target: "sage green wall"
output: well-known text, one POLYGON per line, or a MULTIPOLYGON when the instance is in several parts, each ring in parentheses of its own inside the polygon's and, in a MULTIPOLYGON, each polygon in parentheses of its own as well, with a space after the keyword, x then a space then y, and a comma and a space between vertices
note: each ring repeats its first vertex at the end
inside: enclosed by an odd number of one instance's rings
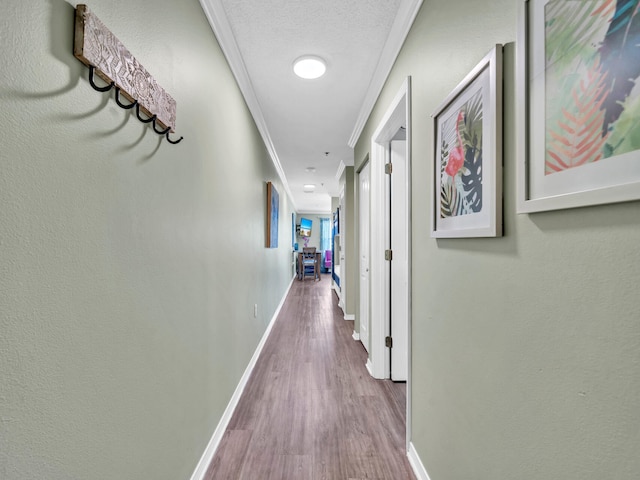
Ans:
POLYGON ((640 416, 637 409, 640 396, 640 206, 639 202, 516 216, 515 165, 519 160, 515 148, 514 49, 518 0, 425 0, 420 12, 355 150, 355 160, 366 159, 372 134, 405 78, 412 75, 412 258, 412 441, 432 480, 637 479, 640 468, 640 416), (432 190, 433 110, 496 43, 505 43, 504 173, 505 237, 494 239, 431 239, 429 229, 432 190))
POLYGON ((4 480, 163 480, 189 479, 292 277, 290 223, 292 208, 198 1, 105 0, 88 5, 177 101, 177 134, 186 137, 180 145, 171 145, 114 103, 113 93, 96 93, 88 84, 88 69, 72 56, 74 6, 62 0, 49 0, 28 6, 20 0, 4 0, 0 24, 0 139, 0 477, 4 480), (280 192, 280 249, 264 249, 266 181, 273 181, 280 192), (258 303, 258 318, 253 317, 253 306, 258 303))

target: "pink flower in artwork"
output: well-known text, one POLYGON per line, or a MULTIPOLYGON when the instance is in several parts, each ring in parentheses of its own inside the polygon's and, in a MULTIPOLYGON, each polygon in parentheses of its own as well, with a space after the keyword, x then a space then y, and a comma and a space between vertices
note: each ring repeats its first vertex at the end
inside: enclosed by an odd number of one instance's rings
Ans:
POLYGON ((456 125, 456 136, 457 134, 458 145, 452 148, 449 153, 449 159, 447 164, 445 168, 445 172, 452 177, 456 175, 457 173, 462 167, 464 163, 464 149, 462 140, 461 136, 459 132, 459 127, 460 121, 464 120, 464 113, 460 111, 457 118, 456 125))
POLYGON ((456 175, 464 163, 464 152, 462 146, 456 146, 450 151, 449 156, 449 160, 445 168, 445 172, 452 177, 456 175))

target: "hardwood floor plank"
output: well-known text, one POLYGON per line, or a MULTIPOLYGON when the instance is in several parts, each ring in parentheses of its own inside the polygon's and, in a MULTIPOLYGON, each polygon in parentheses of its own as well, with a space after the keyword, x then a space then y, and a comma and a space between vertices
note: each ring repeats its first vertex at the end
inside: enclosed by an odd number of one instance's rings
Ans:
POLYGON ((284 455, 284 458, 282 474, 282 478, 301 479, 309 479, 313 478, 313 461, 311 455, 284 455))
POLYGON ((405 453, 405 419, 406 385, 373 379, 366 370, 367 355, 361 343, 352 340, 353 322, 344 320, 328 275, 323 275, 321 281, 295 281, 275 323, 207 473, 207 480, 281 479, 322 480, 375 479, 392 480, 415 480, 405 453))
POLYGON ((237 478, 238 466, 244 464, 244 457, 247 452, 247 447, 251 441, 252 432, 244 430, 226 430, 222 443, 207 472, 206 478, 213 478, 228 479, 237 478), (216 472, 215 477, 211 476, 216 472))

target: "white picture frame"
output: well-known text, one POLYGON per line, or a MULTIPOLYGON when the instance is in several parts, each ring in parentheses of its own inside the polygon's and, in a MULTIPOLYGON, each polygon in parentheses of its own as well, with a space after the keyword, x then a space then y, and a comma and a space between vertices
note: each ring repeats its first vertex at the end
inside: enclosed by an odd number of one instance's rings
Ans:
POLYGON ((431 238, 495 237, 502 236, 502 45, 497 44, 469 73, 446 98, 432 115, 434 120, 433 191, 433 207, 431 213, 431 238))
POLYGON ((609 31, 616 3, 591 1, 553 2, 550 6, 548 0, 520 0, 516 49, 517 178, 517 213, 530 213, 636 200, 640 199, 640 150, 627 150, 632 143, 623 136, 630 119, 640 117, 640 96, 637 89, 622 101, 609 92, 621 89, 622 83, 618 79, 617 88, 607 87, 608 80, 618 75, 604 48, 610 40, 609 31), (592 109, 583 108, 590 102, 596 109, 593 120, 599 130, 587 130, 592 120, 587 121, 587 115, 592 109), (610 123, 616 103, 622 106, 622 116, 610 123), (574 121, 580 128, 563 119, 576 118, 573 105, 585 116, 574 121), (584 152, 580 145, 593 147, 584 152))

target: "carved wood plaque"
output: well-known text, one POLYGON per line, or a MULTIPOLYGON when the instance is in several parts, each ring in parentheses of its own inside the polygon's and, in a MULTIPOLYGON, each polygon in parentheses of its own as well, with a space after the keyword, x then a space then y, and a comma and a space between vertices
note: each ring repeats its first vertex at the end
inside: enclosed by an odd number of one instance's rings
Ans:
POLYGON ((149 116, 157 115, 157 124, 162 128, 170 127, 173 133, 175 127, 176 113, 176 102, 156 81, 124 46, 85 5, 81 4, 76 6, 74 48, 74 56, 87 66, 93 65, 96 69, 95 73, 108 83, 112 82, 120 88, 122 96, 132 102, 137 100, 143 113, 149 116))

